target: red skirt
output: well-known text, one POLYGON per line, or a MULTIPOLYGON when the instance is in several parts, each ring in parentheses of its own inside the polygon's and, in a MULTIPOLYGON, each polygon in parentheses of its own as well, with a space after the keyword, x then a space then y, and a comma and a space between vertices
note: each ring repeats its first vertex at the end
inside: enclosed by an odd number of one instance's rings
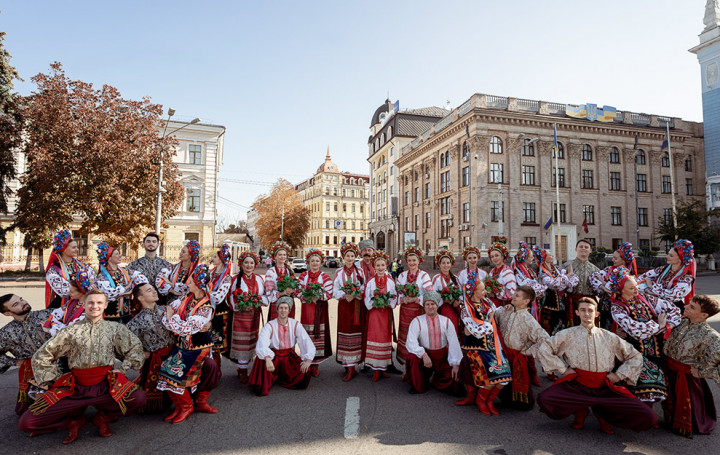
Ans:
POLYGON ((261 312, 260 308, 251 308, 241 312, 234 312, 232 320, 232 341, 229 358, 237 361, 241 368, 246 367, 255 355, 256 342, 258 338, 261 312))
POLYGON ((444 316, 450 319, 452 324, 455 328, 458 339, 462 339, 460 329, 460 312, 459 307, 453 307, 452 304, 443 303, 443 304, 439 309, 439 314, 444 316))
POLYGON ((266 368, 265 359, 260 359, 254 363, 249 379, 249 386, 252 391, 260 396, 264 396, 268 395, 271 387, 276 383, 281 386, 290 389, 304 389, 308 387, 311 377, 311 373, 309 369, 306 373, 302 373, 300 369, 302 361, 298 355, 291 349, 274 350, 275 356, 273 360, 273 364, 276 369, 272 372, 268 372, 266 368))
POLYGON ((316 355, 312 364, 318 364, 322 362, 332 355, 331 335, 329 329, 329 322, 328 301, 318 301, 317 304, 311 304, 302 303, 301 316, 301 322, 316 348, 316 355))
POLYGON ((430 357, 432 364, 432 368, 426 368, 423 363, 422 359, 413 354, 408 354, 406 367, 407 381, 415 390, 421 393, 425 393, 430 383, 436 388, 447 393, 458 395, 460 383, 452 379, 452 368, 448 363, 447 359, 448 353, 448 348, 446 347, 441 349, 435 350, 426 349, 426 353, 430 357))
POLYGON ((346 367, 353 366, 361 361, 362 353, 362 300, 356 299, 349 302, 342 297, 338 302, 337 348, 336 358, 337 362, 346 367))
POLYGON ((364 362, 369 366, 375 370, 385 370, 387 366, 391 364, 392 348, 392 309, 388 308, 373 308, 367 312, 367 331, 364 362))
POLYGON ((512 372, 512 381, 509 387, 504 387, 500 393, 500 397, 503 403, 507 404, 517 409, 525 410, 529 410, 533 408, 535 402, 532 388, 530 385, 530 378, 529 363, 531 359, 524 355, 519 351, 511 349, 505 346, 504 351, 510 365, 512 372))
POLYGON ((172 350, 174 346, 168 346, 151 353, 150 357, 146 359, 139 375, 134 382, 145 389, 146 396, 146 405, 137 412, 144 413, 150 413, 162 411, 169 407, 170 401, 165 392, 157 389, 160 367, 162 363, 172 350))
POLYGON ((408 354, 406 346, 406 342, 409 326, 413 319, 418 316, 424 314, 424 308, 418 303, 403 303, 404 297, 400 301, 401 305, 400 309, 398 338, 396 358, 400 364, 405 364, 408 354))

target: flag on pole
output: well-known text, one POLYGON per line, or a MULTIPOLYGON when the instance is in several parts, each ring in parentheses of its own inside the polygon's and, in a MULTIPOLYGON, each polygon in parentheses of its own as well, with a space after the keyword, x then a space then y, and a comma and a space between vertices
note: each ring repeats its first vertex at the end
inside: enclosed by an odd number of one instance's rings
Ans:
POLYGON ((547 230, 549 230, 551 228, 553 219, 551 216, 545 225, 544 224, 544 229, 547 230))
POLYGON ((554 123, 554 151, 556 155, 558 151, 557 132, 556 123, 555 125, 554 123))
POLYGON ((589 233, 588 225, 587 220, 585 217, 582 224, 584 231, 585 234, 589 233))

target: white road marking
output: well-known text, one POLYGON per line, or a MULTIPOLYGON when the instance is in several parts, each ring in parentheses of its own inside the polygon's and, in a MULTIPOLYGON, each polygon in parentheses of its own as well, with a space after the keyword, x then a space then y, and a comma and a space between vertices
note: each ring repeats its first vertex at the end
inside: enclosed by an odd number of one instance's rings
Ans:
POLYGON ((347 439, 356 439, 358 436, 360 423, 359 410, 360 402, 359 397, 348 397, 346 403, 346 407, 344 429, 344 437, 347 439))

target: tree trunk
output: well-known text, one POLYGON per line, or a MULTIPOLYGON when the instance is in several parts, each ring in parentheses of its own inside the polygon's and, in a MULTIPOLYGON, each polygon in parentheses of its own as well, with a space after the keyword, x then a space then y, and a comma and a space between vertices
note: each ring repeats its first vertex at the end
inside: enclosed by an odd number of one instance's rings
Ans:
POLYGON ((45 274, 45 270, 43 254, 43 248, 38 248, 39 252, 39 269, 40 273, 44 275, 45 274))
POLYGON ((27 251, 27 255, 25 267, 25 271, 28 272, 30 271, 31 267, 32 252, 32 248, 28 248, 27 251))

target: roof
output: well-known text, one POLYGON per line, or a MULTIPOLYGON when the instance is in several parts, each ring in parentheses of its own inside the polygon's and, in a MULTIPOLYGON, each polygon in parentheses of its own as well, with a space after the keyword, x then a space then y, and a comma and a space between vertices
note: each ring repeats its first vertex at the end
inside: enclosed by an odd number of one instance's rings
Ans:
POLYGON ((439 120, 435 117, 419 118, 410 118, 402 116, 398 116, 396 123, 396 131, 393 133, 398 136, 407 136, 416 137, 421 135, 439 120))
POLYGON ((392 105, 391 101, 387 98, 384 103, 385 104, 383 104, 377 108, 372 117, 371 123, 370 126, 371 127, 376 124, 380 123, 380 114, 384 113, 388 113, 391 105, 392 105))
POLYGON ((338 167, 331 159, 329 149, 329 145, 328 147, 326 157, 324 163, 320 165, 316 172, 316 173, 327 172, 335 173, 339 173, 338 167))
POLYGON ((413 109, 408 109, 400 112, 404 114, 427 116, 436 117, 442 118, 449 114, 451 111, 440 107, 434 106, 421 108, 413 109))

